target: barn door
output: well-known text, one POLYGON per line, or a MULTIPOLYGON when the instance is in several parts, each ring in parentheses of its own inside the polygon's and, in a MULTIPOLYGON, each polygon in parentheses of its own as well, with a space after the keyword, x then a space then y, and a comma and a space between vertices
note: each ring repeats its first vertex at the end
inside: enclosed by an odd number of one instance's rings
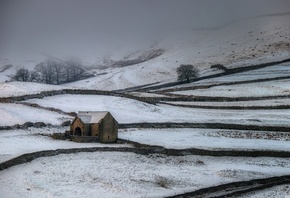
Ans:
POLYGON ((78 126, 76 129, 75 127, 74 135, 79 136, 83 135, 82 134, 82 132, 80 128, 78 126))

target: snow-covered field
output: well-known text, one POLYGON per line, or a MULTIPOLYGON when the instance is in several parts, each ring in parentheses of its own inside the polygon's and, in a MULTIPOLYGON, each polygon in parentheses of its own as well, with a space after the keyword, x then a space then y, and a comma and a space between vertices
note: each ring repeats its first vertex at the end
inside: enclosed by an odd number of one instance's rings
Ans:
MULTIPOLYGON (((274 136, 277 132, 256 132, 256 138, 254 137, 249 137, 245 136, 250 132, 242 131, 229 130, 209 129, 124 129, 119 134, 119 138, 132 141, 138 142, 143 144, 163 146, 163 147, 168 148, 180 149, 193 148, 216 150, 265 150, 286 151, 290 151, 290 137, 288 133, 281 133, 279 137, 275 140, 269 139, 264 139, 265 134, 268 134, 268 137, 274 136), (236 137, 228 135, 228 137, 223 133, 235 134, 236 137)), ((255 132, 251 131, 250 133, 255 133, 255 132)))
POLYGON ((181 95, 200 96, 222 97, 256 97, 269 96, 286 95, 290 95, 290 83, 289 85, 290 80, 279 80, 277 81, 272 81, 256 83, 242 84, 238 85, 222 86, 217 86, 206 89, 200 89, 184 91, 180 91, 172 92, 172 93, 181 95))
MULTIPOLYGON (((16 166, 0 172, 0 198, 77 197, 161 197, 230 182, 290 174, 290 162, 288 158, 211 157, 191 156, 171 157, 153 154, 146 156, 131 153, 109 152, 95 152, 64 155, 36 159, 29 163, 16 166)), ((209 67, 215 64, 223 64, 229 68, 233 68, 289 59, 289 16, 261 18, 250 22, 253 24, 240 23, 213 31, 195 31, 186 28, 163 36, 162 39, 146 44, 146 49, 141 46, 134 46, 133 50, 129 51, 130 45, 109 53, 104 57, 95 57, 89 61, 85 60, 86 72, 96 75, 91 78, 58 86, 32 83, 8 82, 17 69, 22 67, 32 70, 38 63, 48 58, 40 54, 19 60, 0 57, 0 97, 17 96, 67 88, 113 90, 156 83, 175 82, 177 78, 176 69, 180 64, 192 64, 200 70, 200 76, 222 72, 209 67), (136 59, 147 51, 161 49, 165 52, 156 58, 134 65, 122 67, 113 66, 105 63, 136 59)), ((227 110, 177 107, 163 104, 153 105, 126 98, 94 95, 59 95, 45 98, 27 100, 26 102, 38 104, 45 107, 52 107, 67 112, 90 111, 110 111, 119 123, 162 122, 224 123, 268 126, 290 126, 290 109, 260 110, 227 110)), ((163 146, 167 148, 183 149, 187 148, 241 150, 265 150, 290 151, 289 137, 288 133, 202 129, 121 129, 118 137, 146 144, 163 146)), ((32 128, 20 130, 0 130, 0 163, 25 153, 51 149, 112 146, 115 147, 131 145, 105 145, 97 143, 77 143, 52 139, 38 133, 50 134, 54 132, 64 132, 68 128, 45 128, 40 129, 32 128)), ((290 95, 290 80, 277 80, 257 83, 213 87, 208 89, 201 89, 171 92, 175 94, 197 96, 228 97, 250 97, 290 95)), ((62 114, 18 104, 0 104, 0 126, 8 126, 30 122, 43 122, 48 124, 57 125, 74 118, 62 114)), ((289 63, 260 69, 168 88, 180 88, 191 86, 289 76, 290 72, 289 63)), ((222 106, 265 106, 290 105, 290 99, 235 102, 172 102, 176 104, 222 106)), ((248 197, 277 197, 290 194, 288 188, 283 186, 266 190, 257 194, 248 194, 248 197)), ((127 94, 143 97, 166 97, 161 94, 132 92, 127 94)))
POLYGON ((191 156, 171 157, 160 155, 152 155, 146 156, 130 153, 108 152, 100 152, 96 153, 84 153, 54 156, 55 157, 40 158, 26 164, 16 166, 0 172, 0 191, 3 196, 16 198, 25 197, 35 198, 40 197, 105 197, 161 197, 194 190, 205 187, 236 181, 247 180, 257 178, 263 178, 276 175, 290 174, 290 167, 289 159, 265 158, 238 158, 222 157, 218 158, 212 157, 191 156))
POLYGON ((168 105, 153 105, 130 99, 110 96, 75 95, 60 95, 58 96, 46 97, 42 99, 35 99, 27 100, 27 102, 36 103, 42 106, 60 109, 66 112, 89 111, 110 111, 114 117, 118 120, 119 123, 153 122, 215 122, 230 123, 245 124, 268 125, 285 125, 289 126, 290 114, 289 110, 285 109, 273 110, 230 110, 206 109, 175 107, 168 105))
POLYGON ((290 76, 290 65, 288 64, 281 64, 283 65, 272 66, 264 68, 236 74, 229 75, 212 79, 208 79, 197 82, 200 83, 216 83, 231 82, 235 82, 251 80, 263 79, 281 77, 286 76, 290 76))
MULTIPOLYGON (((49 128, 31 128, 23 130, 6 130, 0 131, 0 163, 8 160, 23 154, 28 153, 45 150, 66 149, 72 148, 95 147, 104 147, 104 144, 96 143, 77 143, 69 141, 60 140, 56 140, 48 136, 44 136, 43 134, 50 135, 53 133, 64 133, 64 131, 69 129, 69 127, 65 127, 55 128, 56 127, 49 128)), ((113 147, 117 146, 120 147, 125 145, 109 144, 105 147, 113 147)), ((130 145, 126 145, 127 147, 130 145)))
MULTIPOLYGON (((182 88, 195 86, 202 85, 210 85, 220 83, 236 82, 254 80, 262 79, 266 79, 280 77, 290 76, 290 68, 289 64, 281 64, 283 65, 272 66, 260 69, 244 72, 239 73, 230 75, 227 75, 220 77, 208 79, 203 80, 186 84, 179 85, 171 87, 170 88, 177 88, 175 89, 182 88)), ((168 88, 162 88, 164 89, 159 89, 159 91, 163 90, 168 88)))
POLYGON ((50 85, 37 83, 27 82, 10 82, 8 83, 0 83, 0 97, 20 96, 23 95, 31 94, 35 94, 39 93, 43 91, 59 90, 63 89, 68 88, 68 87, 56 85, 50 85))
POLYGON ((24 105, 18 104, 8 103, 6 104, 0 103, 0 116, 1 114, 0 126, 11 126, 17 124, 23 124, 26 122, 43 122, 47 124, 58 125, 62 124, 65 121, 72 119, 72 117, 54 112, 46 110, 30 107, 24 105))

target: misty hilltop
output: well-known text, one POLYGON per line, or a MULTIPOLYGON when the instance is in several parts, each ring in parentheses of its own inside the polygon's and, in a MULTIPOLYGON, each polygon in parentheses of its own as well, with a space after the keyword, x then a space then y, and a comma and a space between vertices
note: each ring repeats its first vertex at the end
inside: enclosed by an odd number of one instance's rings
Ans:
POLYGON ((236 64, 245 65, 253 60, 252 62, 283 59, 288 56, 289 46, 289 2, 285 0, 268 1, 252 0, 246 1, 218 0, 220 1, 188 0, 175 1, 171 0, 145 1, 126 0, 122 1, 112 0, 61 1, 42 1, 30 0, 25 2, 15 1, 1 1, 0 24, 0 56, 1 82, 8 80, 16 69, 24 67, 30 70, 34 69, 36 65, 50 58, 60 61, 77 59, 81 61, 87 74, 97 76, 89 79, 86 83, 74 84, 74 86, 86 86, 99 89, 118 89, 152 83, 176 81, 176 68, 181 64, 193 64, 199 68, 203 74, 211 73, 210 66, 214 64, 225 64, 229 66, 236 64))

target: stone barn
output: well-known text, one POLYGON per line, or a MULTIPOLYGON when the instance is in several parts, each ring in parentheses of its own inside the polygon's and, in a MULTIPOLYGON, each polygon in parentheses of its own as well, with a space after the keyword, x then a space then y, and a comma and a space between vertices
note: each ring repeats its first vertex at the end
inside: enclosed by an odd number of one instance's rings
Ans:
POLYGON ((96 112, 88 111, 90 112, 79 111, 75 119, 73 121, 70 126, 70 133, 71 135, 80 136, 87 136, 98 137, 100 142, 105 143, 115 143, 118 137, 118 123, 111 114, 112 113, 101 111, 96 112))

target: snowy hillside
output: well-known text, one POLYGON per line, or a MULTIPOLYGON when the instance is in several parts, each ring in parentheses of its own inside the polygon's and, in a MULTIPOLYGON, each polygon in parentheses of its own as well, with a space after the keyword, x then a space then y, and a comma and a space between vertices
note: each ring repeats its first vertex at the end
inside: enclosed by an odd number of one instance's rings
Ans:
MULTIPOLYGON (((274 61, 281 60, 289 58, 290 44, 289 22, 290 16, 275 16, 258 18, 250 21, 246 20, 215 30, 203 30, 199 31, 190 29, 183 29, 171 31, 159 37, 159 40, 148 41, 146 44, 141 42, 136 45, 129 44, 109 52, 91 55, 91 57, 83 60, 87 69, 90 73, 94 73, 95 77, 68 84, 67 86, 108 90, 112 90, 159 82, 169 82, 176 81, 176 68, 181 64, 192 64, 196 66, 201 70, 200 75, 216 72, 209 69, 212 64, 223 64, 229 67, 237 67, 274 61), (153 56, 151 52, 155 52, 160 49, 158 56, 153 56)), ((21 60, 0 58, 0 71, 3 70, 0 74, 0 81, 10 80, 8 76, 14 74, 17 68, 24 67, 31 69, 38 63, 46 58, 44 55, 30 52, 28 58, 21 60), (13 66, 5 70, 7 65, 13 66)), ((62 59, 64 57, 57 57, 62 59)))
POLYGON ((87 87, 101 89, 107 89, 112 90, 158 82, 167 82, 176 81, 176 68, 181 64, 192 64, 198 67, 201 71, 201 76, 212 72, 209 67, 214 64, 223 64, 230 67, 243 66, 268 62, 289 58, 290 44, 289 25, 284 25, 289 23, 290 17, 275 17, 271 18, 256 19, 257 26, 252 24, 247 27, 244 23, 231 26, 219 30, 203 32, 188 30, 184 31, 183 34, 179 32, 160 41, 157 48, 165 50, 164 54, 151 60, 135 65, 122 68, 107 69, 95 72, 104 74, 91 79, 84 80, 80 82, 71 83, 72 86, 87 87))

